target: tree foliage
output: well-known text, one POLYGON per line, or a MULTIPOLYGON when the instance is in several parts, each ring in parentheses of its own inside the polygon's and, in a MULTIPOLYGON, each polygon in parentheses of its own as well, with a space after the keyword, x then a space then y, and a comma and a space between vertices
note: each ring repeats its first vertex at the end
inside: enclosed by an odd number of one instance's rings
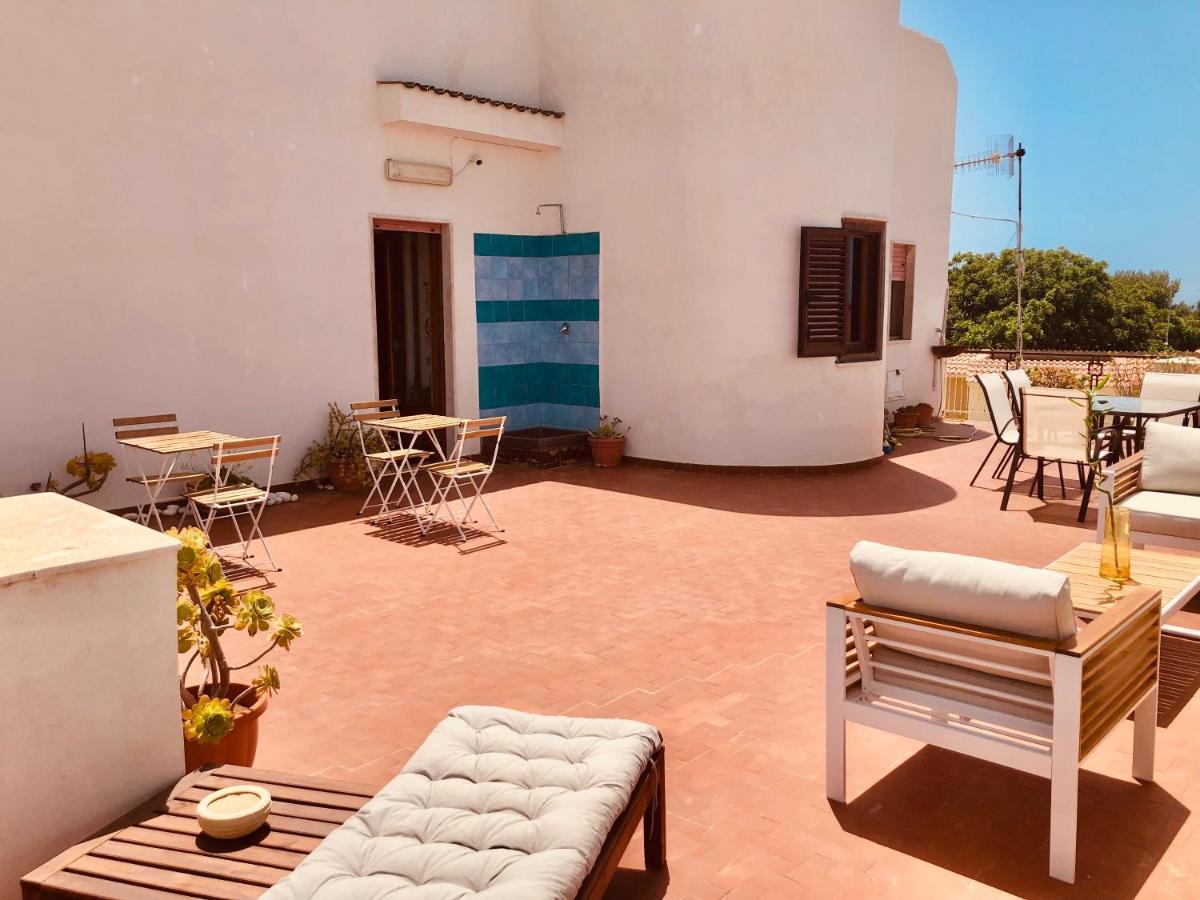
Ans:
MULTIPOLYGON (((1194 350, 1200 347, 1200 313, 1194 305, 1174 302, 1181 283, 1163 271, 1108 271, 1107 263, 1063 248, 1025 251, 1025 277, 1023 287, 1025 349, 1157 351, 1171 349, 1194 350)), ((950 261, 947 343, 983 348, 1009 348, 1016 345, 1016 251, 1006 249, 1000 253, 958 253, 950 261)))

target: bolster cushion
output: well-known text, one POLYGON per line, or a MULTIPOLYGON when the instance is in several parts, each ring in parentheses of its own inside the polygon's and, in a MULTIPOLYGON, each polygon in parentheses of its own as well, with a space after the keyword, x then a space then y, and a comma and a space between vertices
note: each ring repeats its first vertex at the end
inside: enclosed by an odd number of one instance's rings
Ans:
POLYGON ((851 571, 863 600, 870 605, 924 617, 930 617, 1053 641, 1065 640, 1076 634, 1076 623, 1071 603, 1070 582, 1064 574, 991 560, 948 553, 903 549, 861 540, 850 552, 851 571))
POLYGON ((1149 422, 1146 427, 1140 485, 1142 490, 1195 495, 1200 495, 1200 429, 1156 422, 1149 422))

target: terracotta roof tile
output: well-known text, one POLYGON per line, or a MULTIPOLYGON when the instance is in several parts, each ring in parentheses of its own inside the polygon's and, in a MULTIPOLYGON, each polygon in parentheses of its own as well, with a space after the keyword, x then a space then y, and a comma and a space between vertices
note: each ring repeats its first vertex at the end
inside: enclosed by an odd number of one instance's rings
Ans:
POLYGON ((416 89, 457 98, 467 101, 489 105, 517 111, 557 118, 564 118, 564 112, 523 105, 514 102, 491 98, 413 81, 396 80, 378 81, 377 84, 399 84, 411 89, 416 89))

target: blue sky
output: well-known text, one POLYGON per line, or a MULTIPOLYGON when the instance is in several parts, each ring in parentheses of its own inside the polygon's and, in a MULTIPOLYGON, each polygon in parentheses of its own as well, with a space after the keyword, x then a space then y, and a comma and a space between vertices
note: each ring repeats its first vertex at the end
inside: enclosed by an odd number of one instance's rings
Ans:
MULTIPOLYGON (((1109 262, 1111 269, 1166 269, 1184 282, 1176 300, 1200 301, 1200 0, 1013 0, 1003 3, 969 3, 964 0, 901 0, 901 19, 904 24, 944 43, 958 76, 957 157, 987 149, 988 135, 1011 133, 1026 145, 1024 206, 1026 247, 1062 246, 1109 262)), ((956 174, 953 209, 978 214, 1016 218, 1016 182, 997 174, 956 174)), ((974 222, 955 216, 952 223, 951 250, 997 251, 1012 243, 1015 228, 1007 224, 974 222)))

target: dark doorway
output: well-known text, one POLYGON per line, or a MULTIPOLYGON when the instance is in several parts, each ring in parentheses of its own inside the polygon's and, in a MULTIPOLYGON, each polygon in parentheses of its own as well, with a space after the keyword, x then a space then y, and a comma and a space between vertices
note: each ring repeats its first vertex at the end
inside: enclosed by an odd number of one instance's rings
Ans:
POLYGON ((445 353, 442 278, 442 242, 441 225, 375 219, 374 234, 376 316, 380 398, 396 398, 402 414, 433 412, 446 413, 445 380, 445 353))

